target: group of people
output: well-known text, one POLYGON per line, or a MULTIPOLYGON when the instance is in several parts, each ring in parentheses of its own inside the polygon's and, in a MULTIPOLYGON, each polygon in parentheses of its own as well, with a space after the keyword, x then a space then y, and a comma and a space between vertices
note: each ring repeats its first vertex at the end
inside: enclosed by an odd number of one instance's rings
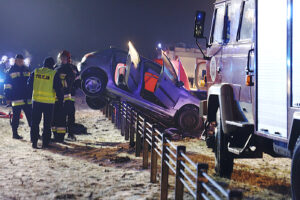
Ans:
POLYGON ((64 50, 58 54, 57 64, 55 64, 55 60, 51 57, 49 57, 44 60, 43 67, 37 68, 31 73, 28 68, 24 66, 24 57, 20 54, 16 55, 15 60, 15 64, 7 71, 4 83, 4 91, 6 103, 12 106, 13 114, 11 124, 13 136, 14 139, 23 139, 18 133, 18 129, 21 111, 23 110, 29 125, 31 128, 30 135, 33 148, 38 148, 37 144, 39 139, 42 139, 42 148, 48 148, 51 141, 51 133, 53 133, 55 142, 64 142, 65 135, 68 131, 69 137, 75 138, 74 137, 69 128, 75 124, 75 91, 80 85, 79 73, 76 66, 71 63, 71 56, 69 52, 64 50), (39 134, 39 125, 43 114, 44 121, 43 130, 42 138, 39 134))

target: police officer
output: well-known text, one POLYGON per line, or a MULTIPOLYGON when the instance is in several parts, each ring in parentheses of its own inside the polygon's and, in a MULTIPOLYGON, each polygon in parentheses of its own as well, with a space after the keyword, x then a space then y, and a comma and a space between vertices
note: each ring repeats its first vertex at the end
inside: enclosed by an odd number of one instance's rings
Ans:
POLYGON ((24 66, 24 58, 21 54, 17 54, 15 58, 15 64, 11 67, 6 75, 4 86, 4 90, 6 101, 7 99, 7 105, 11 103, 13 112, 12 123, 11 122, 12 127, 13 137, 15 139, 23 139, 19 135, 17 131, 19 124, 21 110, 24 110, 29 126, 31 125, 31 93, 28 89, 27 84, 28 79, 30 75, 28 68, 24 66))
POLYGON ((37 149, 37 143, 39 136, 39 126, 41 119, 43 113, 44 123, 42 139, 42 147, 45 148, 49 145, 51 137, 51 126, 54 108, 54 104, 57 96, 57 104, 62 110, 63 104, 63 96, 62 85, 59 77, 54 69, 55 62, 53 58, 49 57, 44 60, 44 64, 42 68, 38 68, 34 70, 30 77, 28 81, 28 85, 32 92, 32 116, 31 137, 32 147, 37 149))
POLYGON ((64 105, 62 111, 57 104, 55 104, 54 113, 53 130, 56 142, 63 142, 66 131, 67 121, 66 122, 68 113, 70 113, 70 106, 72 103, 72 97, 71 95, 73 87, 75 80, 75 75, 72 69, 70 62, 70 54, 69 52, 64 50, 58 56, 58 63, 55 68, 60 78, 63 87, 64 97, 64 105))

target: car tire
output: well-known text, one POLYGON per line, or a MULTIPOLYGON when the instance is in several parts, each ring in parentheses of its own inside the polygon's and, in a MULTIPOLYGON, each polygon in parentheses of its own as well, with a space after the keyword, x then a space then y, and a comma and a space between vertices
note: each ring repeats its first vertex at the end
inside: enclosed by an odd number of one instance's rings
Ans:
POLYGON ((105 107, 107 104, 108 103, 106 99, 101 97, 92 97, 86 96, 86 102, 88 106, 92 109, 97 110, 99 110, 105 107))
POLYGON ((215 149, 214 147, 215 155, 215 171, 217 175, 221 177, 230 178, 233 170, 234 161, 233 156, 228 150, 228 136, 225 135, 223 131, 222 124, 221 116, 220 114, 220 110, 218 110, 216 116, 216 121, 217 125, 215 129, 215 149))
POLYGON ((300 189, 299 191, 300 185, 300 137, 299 137, 295 145, 295 147, 293 153, 292 161, 291 176, 291 180, 292 198, 293 200, 297 200, 300 199, 300 189))
POLYGON ((98 70, 93 73, 89 73, 82 76, 82 80, 81 85, 82 89, 87 96, 94 97, 100 96, 104 94, 106 88, 107 82, 107 78, 105 73, 101 71, 98 70))
POLYGON ((203 121, 199 116, 199 109, 194 106, 184 106, 179 112, 178 116, 178 120, 177 122, 180 129, 191 133, 197 133, 200 129, 203 123, 203 121))

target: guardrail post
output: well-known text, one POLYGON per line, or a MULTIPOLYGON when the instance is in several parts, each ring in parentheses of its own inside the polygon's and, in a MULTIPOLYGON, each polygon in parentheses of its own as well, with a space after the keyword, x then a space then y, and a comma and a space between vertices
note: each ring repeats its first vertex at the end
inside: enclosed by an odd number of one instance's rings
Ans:
POLYGON ((134 114, 134 110, 132 107, 131 111, 130 126, 130 136, 129 134, 130 141, 129 143, 130 147, 134 147, 134 141, 135 125, 134 116, 133 112, 134 114))
POLYGON ((243 193, 241 191, 237 190, 230 190, 228 194, 228 200, 242 200, 243 198, 243 193))
POLYGON ((184 177, 182 173, 181 174, 181 170, 184 171, 184 165, 183 167, 182 162, 184 162, 184 160, 181 154, 186 152, 186 147, 184 146, 177 146, 176 155, 177 156, 176 163, 176 175, 175 192, 175 200, 181 200, 183 199, 184 187, 183 182, 182 184, 181 179, 184 180, 184 177))
POLYGON ((115 104, 116 103, 112 102, 112 109, 111 114, 112 112, 111 118, 111 122, 114 123, 115 121, 115 104))
POLYGON ((149 155, 148 152, 149 148, 149 144, 146 139, 147 138, 146 133, 146 119, 144 119, 143 126, 143 169, 148 169, 148 163, 149 165, 148 159, 149 155))
POLYGON ((140 122, 139 119, 139 114, 137 114, 137 118, 136 129, 136 148, 135 150, 137 151, 135 153, 137 158, 138 157, 140 156, 141 148, 141 135, 138 130, 139 130, 139 127, 138 126, 140 122))
POLYGON ((167 200, 168 198, 168 184, 169 170, 169 166, 165 163, 169 161, 166 155, 170 153, 168 152, 167 148, 168 144, 167 141, 168 135, 167 133, 163 133, 162 140, 162 151, 161 168, 161 187, 160 185, 161 194, 160 199, 163 200, 167 200))
POLYGON ((105 113, 106 118, 108 118, 109 112, 109 103, 107 103, 105 113))
POLYGON ((124 107, 124 105, 125 104, 121 103, 121 135, 124 136, 125 135, 124 130, 125 132, 126 118, 126 111, 124 107))
POLYGON ((154 129, 155 126, 153 124, 151 131, 151 138, 152 136, 151 145, 151 169, 150 182, 152 183, 156 183, 157 179, 156 180, 157 172, 157 155, 158 157, 156 150, 155 152, 156 144, 156 140, 157 142, 156 138, 157 134, 154 129))
POLYGON ((122 109, 121 105, 121 101, 119 101, 117 105, 119 106, 117 106, 118 110, 118 116, 117 120, 118 120, 117 124, 117 128, 120 129, 121 129, 121 124, 122 114, 122 110, 120 109, 122 109))
POLYGON ((203 175, 203 171, 205 173, 207 173, 208 168, 208 164, 202 163, 198 163, 197 166, 197 183, 196 194, 197 198, 195 199, 200 200, 204 199, 201 194, 205 192, 204 187, 203 189, 202 183, 205 182, 205 179, 203 175))
POLYGON ((129 140, 129 134, 130 122, 131 108, 127 103, 126 109, 126 113, 125 117, 126 115, 125 124, 125 140, 129 140))

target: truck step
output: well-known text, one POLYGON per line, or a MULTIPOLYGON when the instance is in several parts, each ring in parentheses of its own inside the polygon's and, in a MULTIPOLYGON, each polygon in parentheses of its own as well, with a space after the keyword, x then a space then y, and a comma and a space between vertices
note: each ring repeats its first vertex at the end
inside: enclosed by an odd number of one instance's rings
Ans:
POLYGON ((242 128, 245 127, 249 126, 253 126, 254 124, 249 122, 239 121, 232 121, 226 120, 226 124, 242 128))

